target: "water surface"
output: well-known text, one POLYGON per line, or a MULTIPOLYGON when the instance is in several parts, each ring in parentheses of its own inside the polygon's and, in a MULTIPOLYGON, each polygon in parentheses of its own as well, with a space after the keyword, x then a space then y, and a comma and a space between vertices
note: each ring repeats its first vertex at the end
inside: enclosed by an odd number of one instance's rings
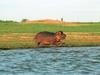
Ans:
POLYGON ((61 47, 59 48, 41 48, 27 49, 23 49, 7 50, 0 50, 0 75, 100 75, 100 47, 61 47))

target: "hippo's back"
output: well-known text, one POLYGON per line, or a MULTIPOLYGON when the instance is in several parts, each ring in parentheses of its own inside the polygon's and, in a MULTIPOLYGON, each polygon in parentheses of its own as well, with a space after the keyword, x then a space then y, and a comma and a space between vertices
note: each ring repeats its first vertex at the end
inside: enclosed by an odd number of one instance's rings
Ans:
POLYGON ((50 37, 54 37, 55 35, 55 33, 51 32, 43 31, 45 32, 41 32, 37 33, 37 36, 36 34, 35 39, 45 37, 43 38, 50 37))

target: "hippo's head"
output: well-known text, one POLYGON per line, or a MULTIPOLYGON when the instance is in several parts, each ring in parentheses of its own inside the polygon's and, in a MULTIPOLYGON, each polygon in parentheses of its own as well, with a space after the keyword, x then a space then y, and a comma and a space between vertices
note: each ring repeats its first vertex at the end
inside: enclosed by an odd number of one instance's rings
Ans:
POLYGON ((56 37, 56 41, 59 42, 62 40, 63 40, 67 37, 66 36, 62 31, 59 31, 55 33, 56 37))

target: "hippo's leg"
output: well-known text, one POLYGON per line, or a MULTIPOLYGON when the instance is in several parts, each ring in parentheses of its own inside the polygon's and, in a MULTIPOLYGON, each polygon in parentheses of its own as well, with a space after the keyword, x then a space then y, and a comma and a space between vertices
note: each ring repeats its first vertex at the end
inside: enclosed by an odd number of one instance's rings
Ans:
POLYGON ((38 42, 38 47, 43 47, 48 46, 48 42, 42 41, 43 42, 38 42))
POLYGON ((57 46, 55 42, 56 41, 52 41, 49 46, 52 47, 56 47, 57 46))
POLYGON ((39 42, 37 44, 38 47, 44 47, 43 43, 39 42))
POLYGON ((40 42, 37 43, 39 47, 40 43, 40 42))
POLYGON ((48 46, 52 47, 56 47, 56 45, 55 44, 51 44, 48 46))
POLYGON ((60 42, 56 42, 55 45, 59 47, 60 46, 62 46, 62 43, 60 42))
POLYGON ((65 43, 64 42, 60 42, 60 44, 59 42, 57 46, 65 46, 65 43))

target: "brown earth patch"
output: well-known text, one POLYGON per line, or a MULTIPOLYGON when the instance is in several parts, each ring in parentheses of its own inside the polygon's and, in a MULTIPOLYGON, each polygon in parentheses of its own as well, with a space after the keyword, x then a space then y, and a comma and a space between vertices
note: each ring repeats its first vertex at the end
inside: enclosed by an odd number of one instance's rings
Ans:
POLYGON ((46 19, 44 20, 28 20, 24 22, 20 22, 26 24, 49 24, 47 25, 56 24, 61 24, 65 26, 77 26, 81 25, 77 22, 67 22, 59 20, 46 19))

